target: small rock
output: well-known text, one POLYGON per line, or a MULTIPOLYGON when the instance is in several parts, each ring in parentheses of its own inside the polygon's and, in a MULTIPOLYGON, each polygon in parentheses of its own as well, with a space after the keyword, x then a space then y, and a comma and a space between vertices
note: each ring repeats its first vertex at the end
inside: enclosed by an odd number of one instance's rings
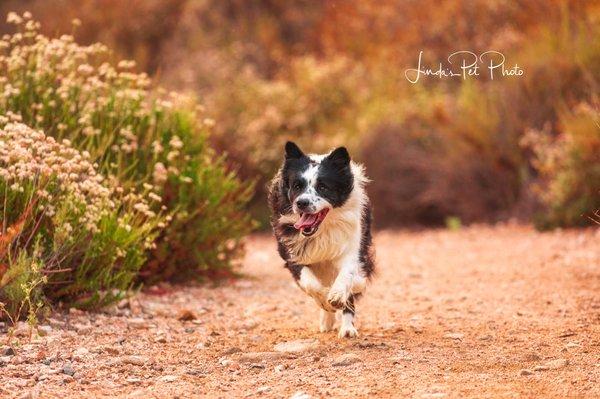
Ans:
POLYGON ((227 349, 220 354, 221 356, 225 356, 241 352, 243 351, 240 348, 236 347, 232 347, 227 349))
POLYGON ((221 359, 219 362, 222 366, 227 367, 233 364, 234 362, 232 360, 228 359, 221 359))
POLYGON ((448 333, 444 335, 444 338, 449 339, 457 340, 461 340, 464 338, 464 334, 460 333, 448 333))
POLYGON ((125 356, 121 358, 121 363, 125 364, 129 364, 138 366, 142 366, 149 362, 149 358, 142 356, 130 355, 132 356, 125 356))
POLYGON ((333 362, 332 365, 335 366, 347 366, 360 362, 362 362, 362 359, 357 355, 352 353, 348 353, 337 357, 333 362))
POLYGON ((298 391, 291 396, 290 399, 311 399, 311 396, 308 394, 304 392, 300 391, 298 391))
POLYGON ((85 356, 89 354, 90 353, 88 349, 84 347, 79 347, 74 351, 74 355, 79 356, 85 356))
POLYGON ((70 363, 66 363, 63 367, 62 369, 62 373, 67 375, 72 376, 75 374, 75 371, 70 363))
POLYGON ((30 335, 32 330, 30 326, 27 323, 19 321, 21 322, 17 322, 15 326, 14 327, 13 334, 18 337, 23 337, 28 336, 30 335))
POLYGON ((524 361, 540 361, 542 358, 539 354, 535 352, 531 352, 524 355, 523 358, 524 361))
POLYGON ((260 363, 251 363, 249 367, 253 369, 265 369, 265 365, 260 363))
POLYGON ((565 367, 569 364, 567 359, 561 358, 562 359, 557 359, 550 361, 545 364, 549 369, 559 369, 565 367))
POLYGON ((279 352, 248 352, 243 354, 239 357, 239 361, 245 363, 251 363, 258 362, 275 360, 280 359, 286 357, 285 353, 279 352))
POLYGON ((295 353, 302 352, 315 349, 319 346, 319 341, 315 339, 301 339, 297 340, 284 342, 279 343, 274 346, 274 350, 278 352, 291 352, 295 353))
POLYGON ((177 319, 181 321, 191 321, 196 319, 197 318, 196 316, 191 310, 187 309, 181 309, 178 314, 177 319))
POLYGON ((167 341, 166 336, 162 334, 161 334, 157 336, 155 340, 156 343, 166 343, 167 341))
POLYGON ((92 327, 93 326, 84 324, 78 323, 72 325, 76 332, 81 335, 85 335, 91 332, 92 331, 92 327))
POLYGON ((251 330, 257 327, 259 323, 255 320, 251 319, 249 320, 247 320, 240 325, 239 328, 243 330, 251 330))
POLYGON ((0 366, 8 364, 11 360, 11 356, 0 356, 0 366))
POLYGON ((278 373, 282 373, 286 368, 286 366, 282 364, 278 364, 280 365, 275 366, 274 371, 278 373))
POLYGON ((402 350, 400 351, 399 351, 397 355, 391 358, 394 364, 397 364, 403 362, 412 361, 412 357, 410 355, 407 351, 402 350))
POLYGON ((554 370, 558 369, 563 368, 569 364, 567 359, 556 359, 551 361, 544 363, 546 364, 536 366, 533 371, 539 371, 554 370))
POLYGON ((15 354, 15 352, 13 348, 9 346, 6 346, 1 348, 0 351, 0 356, 14 356, 15 354))
POLYGON ((263 387, 259 387, 256 392, 257 393, 259 394, 267 392, 271 390, 271 388, 267 386, 261 386, 263 387))
POLYGON ((131 318, 127 320, 127 324, 134 327, 139 328, 147 328, 148 326, 148 324, 146 320, 142 318, 136 317, 138 318, 131 318))
POLYGON ((426 399, 439 399, 444 398, 448 395, 446 393, 440 392, 436 392, 432 393, 425 393, 421 395, 421 398, 426 399))
POLYGON ((520 371, 520 375, 523 376, 528 376, 533 374, 533 371, 528 369, 523 369, 520 371))
POLYGON ((558 335, 559 338, 563 338, 570 337, 576 335, 576 332, 569 330, 567 330, 558 335))
POLYGON ((174 382, 177 380, 177 376, 171 375, 166 375, 162 377, 161 376, 160 381, 169 383, 174 382))
POLYGON ((52 327, 48 325, 41 325, 37 327, 37 329, 38 335, 42 336, 46 336, 50 333, 52 332, 52 327))
POLYGON ((570 342, 565 345, 565 347, 566 349, 579 348, 581 347, 581 345, 575 342, 570 342))

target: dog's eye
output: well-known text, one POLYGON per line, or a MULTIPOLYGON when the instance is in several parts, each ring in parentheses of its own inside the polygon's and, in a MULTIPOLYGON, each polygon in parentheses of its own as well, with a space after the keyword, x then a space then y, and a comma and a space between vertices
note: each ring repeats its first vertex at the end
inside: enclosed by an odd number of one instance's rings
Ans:
POLYGON ((301 181, 297 181, 293 184, 293 188, 296 190, 297 190, 301 189, 303 185, 301 181))
POLYGON ((328 188, 325 184, 321 183, 320 182, 317 186, 317 190, 320 191, 327 191, 328 189, 328 188))

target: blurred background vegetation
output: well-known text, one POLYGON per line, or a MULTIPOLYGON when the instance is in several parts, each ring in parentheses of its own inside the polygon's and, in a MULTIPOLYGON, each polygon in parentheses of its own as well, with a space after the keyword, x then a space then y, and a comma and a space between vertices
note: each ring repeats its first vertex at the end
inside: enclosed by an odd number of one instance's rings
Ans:
POLYGON ((216 125, 209 139, 216 151, 228 153, 227 161, 245 179, 256 180, 256 191, 250 205, 257 220, 265 221, 264 185, 281 161, 281 144, 291 137, 316 153, 342 143, 349 146, 356 159, 365 163, 373 180, 370 190, 376 209, 376 224, 380 227, 411 225, 442 225, 452 219, 465 223, 498 221, 513 217, 534 222, 541 228, 590 224, 587 216, 600 206, 600 130, 598 122, 600 71, 600 2, 579 0, 472 0, 468 1, 406 0, 328 1, 282 0, 20 0, 3 2, 1 12, 30 10, 42 23, 42 31, 52 35, 74 31, 70 21, 77 17, 82 23, 74 35, 82 43, 104 42, 120 57, 136 59, 139 70, 148 72, 163 86, 198 96, 216 125), (499 79, 426 79, 413 86, 404 77, 404 69, 415 67, 419 51, 424 50, 424 62, 435 65, 457 49, 478 53, 491 49, 505 53, 509 63, 517 63, 526 72, 522 77, 499 79))

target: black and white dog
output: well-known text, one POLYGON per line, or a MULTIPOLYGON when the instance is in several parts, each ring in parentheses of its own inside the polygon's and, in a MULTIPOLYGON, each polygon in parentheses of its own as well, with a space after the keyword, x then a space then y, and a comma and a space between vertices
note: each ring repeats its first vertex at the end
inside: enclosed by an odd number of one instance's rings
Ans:
POLYGON ((340 309, 342 313, 339 337, 356 337, 358 333, 354 325, 355 301, 365 289, 367 282, 374 270, 371 231, 371 206, 364 187, 368 180, 365 175, 363 166, 351 161, 347 150, 343 146, 323 155, 305 155, 295 143, 287 142, 285 148, 285 159, 283 165, 271 183, 269 194, 269 204, 272 212, 271 223, 278 242, 279 253, 300 288, 313 298, 321 308, 320 331, 325 332, 332 330, 335 319, 335 311, 340 309))

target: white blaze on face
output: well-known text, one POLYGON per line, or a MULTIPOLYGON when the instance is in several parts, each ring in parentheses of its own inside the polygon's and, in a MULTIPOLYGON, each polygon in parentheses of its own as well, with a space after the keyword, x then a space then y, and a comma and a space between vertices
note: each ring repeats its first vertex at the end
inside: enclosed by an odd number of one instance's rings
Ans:
MULTIPOLYGON (((301 175, 306 183, 305 191, 297 197, 295 201, 301 200, 307 200, 311 203, 310 213, 317 213, 326 208, 331 208, 330 203, 319 195, 316 189, 319 172, 321 157, 310 156, 312 161, 307 169, 301 175)), ((294 213, 301 213, 297 207, 295 202, 293 206, 294 213)))

